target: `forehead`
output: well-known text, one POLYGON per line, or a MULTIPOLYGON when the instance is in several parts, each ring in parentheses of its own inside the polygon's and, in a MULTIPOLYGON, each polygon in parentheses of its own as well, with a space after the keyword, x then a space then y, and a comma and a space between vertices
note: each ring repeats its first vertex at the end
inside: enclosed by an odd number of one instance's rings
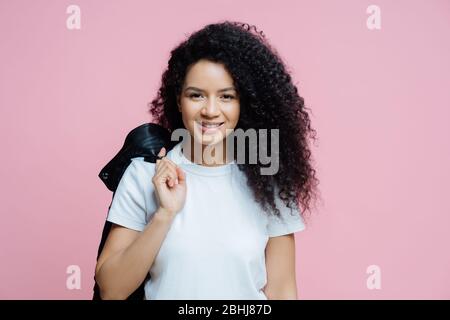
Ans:
POLYGON ((186 75, 184 86, 186 87, 191 86, 196 87, 200 89, 207 90, 218 90, 223 88, 228 87, 233 85, 233 80, 231 76, 223 64, 219 63, 212 62, 207 60, 201 60, 190 66, 186 75))

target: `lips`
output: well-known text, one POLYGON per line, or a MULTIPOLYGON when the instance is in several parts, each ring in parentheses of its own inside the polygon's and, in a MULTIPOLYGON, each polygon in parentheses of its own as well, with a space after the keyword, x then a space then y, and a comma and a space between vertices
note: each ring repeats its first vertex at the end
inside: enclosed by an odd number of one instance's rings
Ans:
POLYGON ((221 128, 224 123, 225 122, 206 122, 203 121, 199 122, 195 122, 198 124, 202 131, 202 133, 213 133, 219 130, 219 128, 221 128))
POLYGON ((213 128, 218 127, 224 123, 222 122, 215 123, 201 122, 201 125, 204 127, 209 128, 213 128))

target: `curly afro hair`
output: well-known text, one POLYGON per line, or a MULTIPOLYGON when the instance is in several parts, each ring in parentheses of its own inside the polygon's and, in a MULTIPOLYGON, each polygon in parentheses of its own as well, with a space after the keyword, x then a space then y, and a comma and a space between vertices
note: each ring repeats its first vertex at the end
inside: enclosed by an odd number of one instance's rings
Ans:
POLYGON ((179 128, 184 128, 181 115, 177 107, 177 98, 180 94, 188 67, 201 59, 222 63, 233 79, 240 98, 240 116, 236 129, 279 129, 279 169, 275 175, 260 175, 261 164, 238 164, 240 170, 244 172, 247 178, 247 183, 253 192, 255 199, 266 213, 279 215, 280 213, 275 203, 275 191, 287 207, 297 209, 303 216, 306 211, 310 211, 311 199, 317 197, 318 180, 315 175, 308 143, 308 138, 316 139, 316 131, 310 127, 310 119, 304 104, 304 100, 299 94, 285 65, 275 50, 268 42, 264 34, 255 27, 245 23, 230 21, 224 21, 214 24, 209 24, 200 30, 193 33, 187 39, 172 50, 167 69, 163 73, 157 97, 149 103, 149 111, 154 121, 172 132, 179 128))

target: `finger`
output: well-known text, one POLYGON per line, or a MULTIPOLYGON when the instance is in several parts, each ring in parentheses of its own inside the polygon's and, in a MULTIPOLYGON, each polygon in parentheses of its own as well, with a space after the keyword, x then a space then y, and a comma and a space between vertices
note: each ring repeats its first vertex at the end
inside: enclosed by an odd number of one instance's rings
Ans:
POLYGON ((165 147, 162 147, 159 152, 158 155, 160 157, 164 157, 166 155, 166 151, 165 147))
POLYGON ((156 169, 159 170, 163 168, 167 167, 171 168, 175 173, 176 171, 177 165, 172 161, 166 158, 164 158, 160 160, 160 161, 157 165, 156 169))
POLYGON ((162 163, 163 163, 167 162, 166 157, 162 157, 161 159, 157 159, 156 162, 157 169, 162 163))
POLYGON ((177 166, 176 170, 177 174, 177 183, 179 184, 183 184, 181 185, 185 184, 186 178, 185 172, 179 167, 177 166))
POLYGON ((170 169, 168 169, 167 174, 167 180, 166 180, 169 187, 173 187, 176 183, 176 172, 170 169))
POLYGON ((163 159, 157 160, 156 169, 156 171, 159 171, 163 169, 164 168, 169 167, 166 163, 166 162, 163 157, 163 159))
POLYGON ((170 168, 168 167, 162 169, 161 170, 156 176, 156 180, 160 183, 166 183, 171 187, 173 187, 175 182, 176 176, 176 172, 170 168))
POLYGON ((159 175, 158 175, 154 177, 154 183, 155 185, 164 186, 162 185, 166 186, 171 187, 170 182, 170 176, 164 173, 159 175))
POLYGON ((166 155, 166 151, 165 147, 162 147, 158 153, 157 156, 156 164, 158 164, 162 158, 166 155))

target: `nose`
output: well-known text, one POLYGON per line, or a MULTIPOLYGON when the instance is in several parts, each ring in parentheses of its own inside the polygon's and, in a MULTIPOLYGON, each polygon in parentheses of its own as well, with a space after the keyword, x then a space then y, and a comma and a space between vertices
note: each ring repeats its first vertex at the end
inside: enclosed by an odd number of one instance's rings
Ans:
POLYGON ((220 109, 214 99, 210 99, 202 109, 201 112, 202 115, 205 116, 212 118, 217 116, 220 115, 220 109))

